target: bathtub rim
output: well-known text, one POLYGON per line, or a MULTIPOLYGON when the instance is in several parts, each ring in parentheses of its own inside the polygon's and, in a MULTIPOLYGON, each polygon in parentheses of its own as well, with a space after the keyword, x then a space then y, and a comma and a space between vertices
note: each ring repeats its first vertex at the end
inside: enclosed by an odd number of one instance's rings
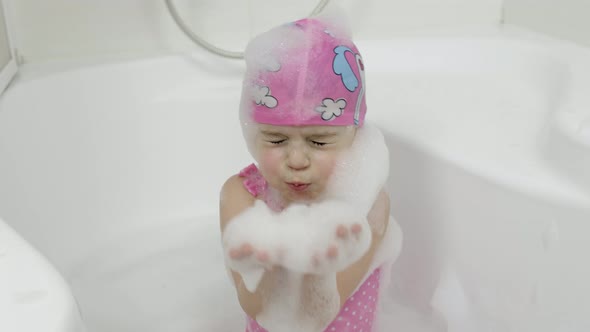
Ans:
POLYGON ((22 331, 26 328, 32 331, 65 332, 80 332, 85 330, 78 307, 69 286, 62 276, 46 258, 23 238, 9 225, 0 218, 0 244, 0 269, 8 272, 0 274, 0 298, 5 298, 6 302, 0 300, 0 310, 9 318, 0 320, 0 330, 7 331, 22 331))

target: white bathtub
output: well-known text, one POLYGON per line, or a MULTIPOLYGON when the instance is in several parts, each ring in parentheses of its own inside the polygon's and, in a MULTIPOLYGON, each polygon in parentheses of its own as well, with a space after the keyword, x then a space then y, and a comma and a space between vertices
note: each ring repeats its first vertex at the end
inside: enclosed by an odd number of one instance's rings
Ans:
MULTIPOLYGON (((82 330, 80 319, 90 332, 129 332, 243 331, 243 316, 222 265, 217 222, 218 190, 225 179, 252 161, 242 140, 237 113, 242 62, 216 58, 199 50, 190 56, 180 55, 97 64, 24 67, 21 76, 0 99, 0 239, 11 238, 0 244, 0 281, 12 274, 10 282, 0 283, 0 331, 32 332, 36 331, 65 332, 82 330), (47 276, 29 284, 30 275, 47 276), (9 321, 3 318, 14 313, 24 313, 9 321)), ((509 30, 470 34, 445 34, 380 42, 358 42, 367 63, 369 121, 377 122, 386 136, 391 156, 391 175, 388 184, 392 199, 392 213, 404 230, 404 249, 394 268, 387 315, 391 331, 586 331, 590 330, 590 265, 587 257, 590 247, 590 127, 590 50, 509 30)))

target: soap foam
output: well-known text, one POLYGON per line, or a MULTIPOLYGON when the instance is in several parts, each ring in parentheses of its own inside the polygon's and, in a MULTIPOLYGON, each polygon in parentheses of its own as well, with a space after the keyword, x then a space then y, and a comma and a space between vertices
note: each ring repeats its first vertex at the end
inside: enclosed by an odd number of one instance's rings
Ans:
POLYGON ((366 215, 370 210, 383 186, 384 186, 389 174, 389 153, 383 136, 379 129, 373 124, 367 123, 363 127, 358 129, 353 143, 351 147, 339 160, 326 190, 326 197, 330 199, 334 199, 352 204, 356 209, 360 209, 366 215))

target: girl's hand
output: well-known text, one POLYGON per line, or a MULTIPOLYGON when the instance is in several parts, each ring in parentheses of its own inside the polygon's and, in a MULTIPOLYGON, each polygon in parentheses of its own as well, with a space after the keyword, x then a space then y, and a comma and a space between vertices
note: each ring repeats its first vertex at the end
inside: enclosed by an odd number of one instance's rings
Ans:
POLYGON ((364 226, 360 223, 353 223, 349 225, 340 224, 336 227, 333 238, 329 240, 327 246, 323 247, 311 257, 311 272, 319 273, 326 272, 335 272, 343 269, 354 262, 354 259, 357 255, 358 247, 363 245, 363 232, 368 233, 368 227, 364 226))
POLYGON ((228 257, 235 262, 231 265, 241 265, 242 269, 248 266, 253 268, 260 267, 270 270, 278 264, 278 260, 280 256, 277 252, 273 256, 269 250, 255 248, 251 243, 245 243, 240 246, 228 249, 228 257))

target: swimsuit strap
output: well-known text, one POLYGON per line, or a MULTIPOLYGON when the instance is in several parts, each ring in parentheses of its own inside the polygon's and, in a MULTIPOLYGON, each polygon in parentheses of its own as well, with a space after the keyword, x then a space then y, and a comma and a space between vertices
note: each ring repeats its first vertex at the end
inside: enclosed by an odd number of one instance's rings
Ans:
POLYGON ((255 164, 251 164, 239 172, 239 176, 244 178, 243 184, 247 191, 255 197, 264 199, 268 186, 268 184, 259 171, 255 164))

